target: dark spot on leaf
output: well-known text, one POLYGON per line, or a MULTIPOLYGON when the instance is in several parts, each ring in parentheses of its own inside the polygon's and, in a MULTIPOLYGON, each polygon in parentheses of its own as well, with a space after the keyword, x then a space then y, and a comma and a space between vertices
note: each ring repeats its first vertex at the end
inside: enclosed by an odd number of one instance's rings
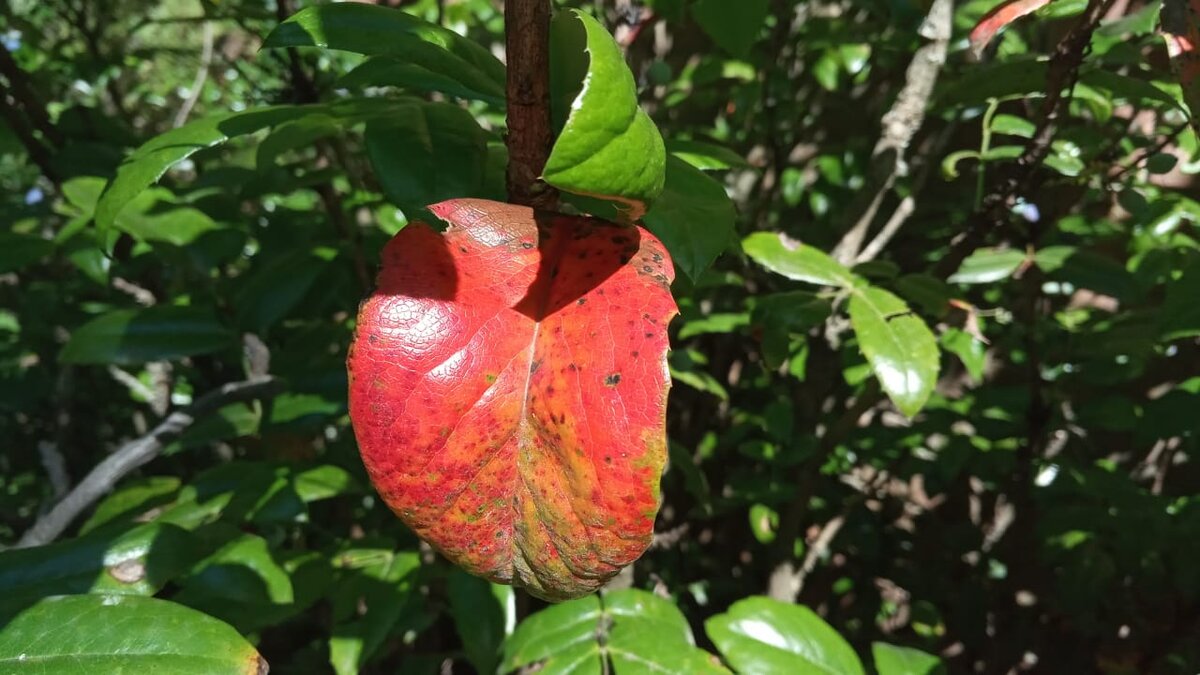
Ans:
POLYGON ((539 359, 532 361, 530 368, 530 374, 536 373, 542 364, 542 361, 539 359))
POLYGON ((534 248, 534 245, 530 242, 522 242, 521 246, 523 247, 521 248, 528 250, 534 248))
POLYGON ((653 272, 653 268, 649 265, 644 265, 642 268, 643 272, 649 274, 653 272))
POLYGON ((582 297, 577 300, 577 305, 581 306, 587 303, 587 299, 582 297))
POLYGON ((635 350, 631 352, 631 356, 634 358, 638 358, 640 354, 639 351, 635 350))
POLYGON ((618 384, 621 379, 621 375, 618 373, 613 373, 606 377, 605 382, 606 386, 614 386, 618 384))
POLYGON ((606 464, 611 464, 612 462, 612 457, 610 456, 606 456, 605 455, 604 460, 606 464))
POLYGON ((644 333, 644 335, 645 338, 653 338, 654 336, 654 334, 649 332, 644 333))
POLYGON ((460 245, 459 249, 461 253, 467 253, 468 251, 468 249, 464 246, 462 246, 460 245))
POLYGON ((572 363, 568 365, 568 369, 574 372, 578 370, 578 366, 574 363, 572 363))

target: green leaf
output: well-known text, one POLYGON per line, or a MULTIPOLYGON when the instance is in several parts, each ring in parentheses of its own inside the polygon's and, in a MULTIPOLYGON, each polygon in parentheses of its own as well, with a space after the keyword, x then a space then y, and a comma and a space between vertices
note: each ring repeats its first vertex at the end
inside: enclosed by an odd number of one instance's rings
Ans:
POLYGON ((447 581, 447 592, 456 629, 471 663, 479 673, 495 673, 499 662, 501 646, 515 626, 515 595, 511 586, 495 584, 468 574, 457 568, 450 572, 447 581))
POLYGON ((185 246, 192 243, 205 233, 222 227, 201 210, 186 207, 160 211, 156 209, 152 211, 125 210, 115 221, 116 227, 142 241, 161 241, 177 246, 185 246))
POLYGON ((764 597, 753 597, 736 602, 727 613, 712 617, 705 622, 706 631, 724 658, 739 673, 749 675, 783 673, 821 673, 831 675, 864 675, 863 666, 850 645, 831 627, 806 606, 787 604, 764 597))
POLYGON ((37 262, 51 253, 54 249, 54 242, 35 236, 8 232, 0 234, 0 274, 18 271, 30 264, 37 262))
POLYGON ((1044 94, 1047 69, 1047 62, 1021 59, 974 67, 964 71, 960 78, 947 83, 935 100, 938 107, 944 108, 962 105, 977 106, 991 98, 1004 100, 1044 94))
POLYGON ((534 614, 520 623, 503 647, 502 672, 506 673, 540 661, 544 672, 587 672, 577 668, 567 668, 566 664, 578 664, 588 660, 595 663, 594 672, 600 672, 600 652, 595 640, 595 632, 602 614, 599 596, 593 595, 559 604, 534 614))
POLYGON ((404 622, 432 618, 419 602, 419 594, 414 592, 421 564, 417 553, 378 549, 357 549, 341 553, 335 563, 347 569, 337 584, 332 595, 334 626, 329 643, 330 663, 339 675, 359 674, 392 632, 404 622))
POLYGON ((499 107, 505 106, 505 92, 502 80, 496 80, 456 55, 435 45, 417 40, 409 40, 398 43, 392 53, 370 58, 342 78, 337 85, 341 87, 377 87, 392 86, 415 92, 439 92, 467 100, 480 100, 499 107))
MULTIPOLYGON (((277 48, 315 46, 370 55, 391 54, 418 60, 429 70, 436 72, 454 57, 456 65, 469 65, 492 82, 501 86, 505 79, 505 67, 483 46, 450 30, 422 20, 401 10, 363 3, 330 3, 305 8, 291 16, 273 30, 264 41, 263 48, 277 48), (429 62, 431 52, 413 45, 419 41, 446 51, 448 57, 429 62)), ((445 75, 457 71, 440 71, 445 75)))
POLYGON ((616 42, 595 19, 582 12, 571 10, 558 14, 552 23, 551 40, 551 83, 559 89, 551 95, 557 100, 580 86, 562 130, 553 147, 543 173, 544 182, 567 192, 614 201, 630 221, 639 219, 664 189, 666 155, 663 140, 652 120, 638 105, 635 81, 616 42), (584 49, 588 56, 585 74, 575 70, 584 49))
POLYGON ((670 253, 675 266, 694 282, 730 244, 733 235, 736 215, 735 208, 722 185, 687 163, 675 157, 667 157, 665 190, 642 220, 647 228, 662 240, 670 253))
POLYGON ((196 546, 189 533, 175 526, 156 522, 140 525, 104 528, 77 538, 39 547, 9 550, 0 553, 0 604, 28 601, 47 596, 81 593, 152 595, 189 567, 197 553, 196 546))
POLYGON ((628 589, 587 597, 554 606, 533 615, 521 623, 505 645, 501 671, 505 673, 540 662, 539 673, 608 673, 603 661, 610 660, 617 675, 640 673, 729 673, 709 654, 696 648, 688 625, 681 612, 670 602, 645 591, 628 589))
POLYGON ((902 300, 884 289, 869 287, 856 291, 850 298, 849 315, 861 349, 882 387, 900 411, 911 418, 924 406, 935 386, 939 368, 939 353, 936 339, 923 320, 914 314, 902 300))
POLYGON ((764 26, 769 6, 769 0, 742 0, 738 2, 729 2, 729 0, 697 0, 691 8, 692 16, 704 31, 717 45, 734 56, 743 57, 747 55, 759 36, 764 26))
POLYGON ((762 331, 761 347, 765 365, 772 369, 778 369, 791 354, 791 336, 795 333, 804 333, 827 319, 832 310, 830 302, 807 292, 794 291, 763 296, 757 298, 751 317, 751 324, 762 331))
POLYGON ((1017 136, 1023 138, 1032 138, 1036 130, 1034 123, 1022 117, 1002 113, 994 116, 991 125, 991 130, 995 133, 1017 136))
POLYGON ((966 368, 972 380, 977 383, 982 382, 984 368, 986 361, 986 345, 968 333, 957 328, 949 328, 941 335, 940 342, 945 350, 958 356, 966 368))
POLYGON ((228 625, 194 610, 159 599, 111 595, 87 595, 50 598, 13 614, 0 631, 0 671, 13 675, 53 673, 57 675, 93 675, 99 673, 170 673, 174 675, 211 675, 215 673, 257 675, 266 672, 266 662, 246 640, 228 625))
POLYGON ((1012 249, 999 250, 993 249, 982 249, 974 252, 962 262, 959 269, 947 280, 952 283, 975 284, 996 282, 1010 277, 1026 260, 1028 255, 1023 251, 1012 249))
MULTIPOLYGON (((712 143, 698 141, 678 140, 670 140, 665 143, 668 152, 698 169, 705 170, 721 170, 737 168, 749 168, 748 162, 740 155, 726 147, 712 143)), ((670 179, 668 166, 667 184, 669 189, 670 179)))
POLYGON ((169 476, 151 476, 126 483, 123 487, 107 496, 98 504, 89 518, 80 528, 80 533, 84 534, 106 523, 116 520, 136 516, 151 508, 170 502, 180 488, 181 482, 178 478, 169 476))
POLYGON ((295 118, 305 112, 302 106, 276 106, 232 114, 203 118, 155 137, 134 151, 118 168, 116 177, 111 181, 96 206, 95 219, 97 226, 103 230, 111 227, 124 207, 147 188, 157 182, 170 167, 200 150, 295 118))
POLYGON ((1200 292, 1200 259, 1194 259, 1183 270, 1181 276, 1167 285, 1165 300, 1160 314, 1161 322, 1162 340, 1173 340, 1200 336, 1200 292))
POLYGON ((402 208, 421 207, 448 199, 478 195, 483 189, 487 159, 487 136, 469 112, 451 104, 415 104, 398 107, 390 118, 368 121, 363 142, 387 199, 402 208))
POLYGON ((242 534, 221 545, 216 551, 196 564, 191 574, 179 581, 180 591, 173 596, 173 600, 230 623, 244 631, 254 630, 264 624, 263 619, 271 616, 279 605, 291 605, 296 597, 290 576, 274 557, 265 539, 254 535, 242 534))
POLYGON ((743 248, 748 256, 756 262, 771 271, 789 278, 814 284, 847 288, 851 288, 861 283, 851 271, 820 250, 793 240, 782 234, 760 232, 749 235, 743 242, 743 248))
POLYGON ((878 675, 938 675, 946 671, 938 657, 916 649, 901 647, 875 641, 872 645, 872 653, 878 675))
POLYGON ((216 320, 211 311, 196 307, 158 306, 137 310, 118 310, 107 313, 74 330, 59 356, 64 362, 80 364, 134 364, 152 361, 173 359, 216 351, 234 344, 235 334, 216 320))

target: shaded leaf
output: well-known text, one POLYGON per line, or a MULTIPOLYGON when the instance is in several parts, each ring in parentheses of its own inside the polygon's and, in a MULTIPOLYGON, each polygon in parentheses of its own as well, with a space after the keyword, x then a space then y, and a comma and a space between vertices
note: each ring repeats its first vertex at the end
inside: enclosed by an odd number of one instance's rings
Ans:
POLYGON ((211 311, 197 307, 156 306, 138 310, 118 310, 109 312, 74 330, 59 356, 64 362, 96 364, 133 364, 159 360, 167 360, 211 352, 231 346, 235 341, 235 334, 217 321, 211 311))
POLYGON ((493 584, 455 569, 450 574, 447 580, 447 592, 456 629, 470 661, 478 673, 495 673, 499 664, 500 651, 504 641, 514 628, 516 607, 513 587, 493 584))
POLYGON ((734 233, 735 207, 722 185, 687 163, 675 157, 667 157, 665 187, 660 197, 643 219, 646 227, 658 237, 668 249, 675 264, 690 279, 695 281, 731 243, 734 233))
POLYGON ((1181 276, 1167 285, 1166 296, 1161 312, 1162 339, 1169 340, 1200 336, 1200 297, 1200 260, 1194 260, 1184 268, 1181 276))
POLYGON ((504 66, 483 46, 450 30, 425 21, 402 10, 361 3, 330 3, 303 8, 281 23, 264 39, 263 48, 277 48, 315 46, 370 55, 389 54, 420 61, 429 71, 452 75, 460 70, 445 70, 447 64, 454 64, 454 68, 469 66, 492 82, 502 86, 505 78, 504 66), (431 50, 413 45, 419 42, 445 50, 446 56, 433 59, 431 50))
POLYGON ((0 603, 18 603, 52 595, 93 593, 153 595, 172 579, 187 569, 198 552, 195 542, 186 531, 169 524, 150 523, 101 529, 77 538, 39 547, 0 551, 0 603))
POLYGON ((385 195, 395 204, 403 208, 417 207, 450 198, 479 195, 483 188, 488 152, 486 135, 469 112, 451 104, 414 104, 397 107, 390 118, 373 120, 367 123, 364 139, 367 152, 385 195))
POLYGON ((101 525, 121 518, 135 516, 150 508, 170 502, 179 489, 182 482, 177 478, 169 476, 152 476, 143 479, 132 481, 107 496, 96 506, 88 520, 81 526, 80 533, 85 533, 101 525))
POLYGON ((763 30, 769 6, 769 0, 742 0, 738 2, 730 2, 726 0, 698 0, 690 7, 692 16, 708 36, 720 47, 734 56, 743 57, 747 55, 763 30))
POLYGON ((339 85, 345 87, 374 87, 393 86, 416 92, 440 92, 463 99, 480 100, 499 107, 505 105, 505 93, 502 80, 496 80, 451 52, 424 41, 410 40, 398 42, 388 54, 372 57, 341 78, 339 85))
POLYGON ((50 241, 37 236, 7 232, 0 232, 0 274, 18 271, 30 264, 37 262, 50 254, 54 249, 54 243, 50 241))
MULTIPOLYGON (((725 146, 701 141, 683 140, 670 140, 666 142, 667 152, 701 170, 721 170, 737 168, 748 168, 749 165, 745 158, 725 146)), ((668 184, 670 179, 668 174, 668 184)))
POLYGON ((351 378, 350 410, 365 465, 382 497, 413 530, 466 570, 498 582, 515 583, 545 598, 563 599, 589 593, 639 555, 650 542, 658 497, 658 482, 665 460, 666 324, 677 311, 668 288, 673 274, 665 249, 648 231, 592 219, 538 214, 527 208, 479 200, 456 200, 429 207, 450 226, 443 235, 418 222, 405 227, 387 246, 377 292, 363 303, 348 366, 351 378), (588 348, 600 338, 608 348, 588 348))
POLYGON ((95 208, 95 220, 98 227, 105 229, 112 226, 123 208, 144 190, 159 180, 167 169, 202 149, 287 121, 305 113, 302 106, 278 106, 200 119, 155 137, 134 151, 118 168, 116 177, 109 183, 95 208))

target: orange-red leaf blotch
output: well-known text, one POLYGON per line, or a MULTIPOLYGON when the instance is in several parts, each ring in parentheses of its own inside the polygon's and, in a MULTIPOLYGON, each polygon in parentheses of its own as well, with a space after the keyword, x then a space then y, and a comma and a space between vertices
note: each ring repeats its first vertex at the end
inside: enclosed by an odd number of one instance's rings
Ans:
POLYGON ((973 51, 977 53, 981 52, 993 38, 995 34, 1010 23, 1037 10, 1054 0, 1005 0, 988 12, 973 29, 968 37, 973 51))
POLYGON ((666 326, 677 310, 669 289, 674 271, 663 245, 647 231, 589 218, 543 213, 515 205, 464 199, 437 204, 430 209, 450 224, 443 234, 420 222, 407 226, 386 247, 377 291, 362 304, 349 360, 351 416, 366 469, 383 499, 402 520, 447 557, 474 574, 528 588, 531 593, 550 600, 570 599, 593 591, 644 552, 652 537, 660 476, 666 460, 665 407, 668 387, 666 326))

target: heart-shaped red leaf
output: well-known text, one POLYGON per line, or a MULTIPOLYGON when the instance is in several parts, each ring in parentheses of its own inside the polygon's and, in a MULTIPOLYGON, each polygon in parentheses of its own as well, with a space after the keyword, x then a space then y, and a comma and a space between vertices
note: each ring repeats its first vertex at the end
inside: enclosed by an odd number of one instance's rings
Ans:
POLYGON ((365 466, 382 498, 402 520, 447 557, 476 575, 521 586, 541 597, 555 601, 590 593, 643 553, 652 538, 660 475, 666 459, 665 406, 668 387, 666 325, 677 311, 669 287, 674 271, 663 245, 647 231, 594 219, 545 213, 514 205, 464 198, 429 207, 450 225, 443 234, 420 222, 407 226, 386 246, 378 290, 362 304, 350 360, 350 411, 365 466))

